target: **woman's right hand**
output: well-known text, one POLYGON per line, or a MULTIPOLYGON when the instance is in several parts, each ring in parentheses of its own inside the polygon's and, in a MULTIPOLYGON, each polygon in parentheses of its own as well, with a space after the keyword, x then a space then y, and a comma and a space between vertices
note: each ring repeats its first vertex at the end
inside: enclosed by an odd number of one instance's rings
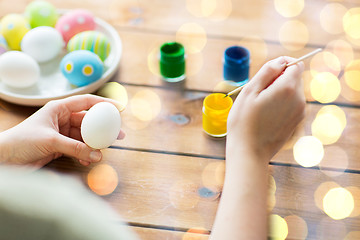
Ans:
POLYGON ((303 62, 287 67, 286 64, 295 60, 289 57, 280 57, 265 64, 241 92, 236 99, 228 117, 228 133, 227 140, 228 148, 240 147, 245 151, 251 151, 251 154, 258 154, 261 159, 268 161, 276 154, 291 135, 295 128, 304 117, 305 107, 305 98, 303 90, 302 75, 304 68, 303 62))

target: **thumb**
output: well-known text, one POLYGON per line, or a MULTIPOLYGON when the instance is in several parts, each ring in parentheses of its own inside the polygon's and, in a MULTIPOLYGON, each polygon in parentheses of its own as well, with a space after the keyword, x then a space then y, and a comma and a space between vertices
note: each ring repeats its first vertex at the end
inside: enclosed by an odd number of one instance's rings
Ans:
POLYGON ((101 161, 102 157, 102 154, 100 150, 93 149, 89 147, 84 143, 68 137, 61 135, 59 135, 56 141, 55 148, 56 151, 64 154, 70 156, 80 159, 84 161, 93 162, 97 162, 101 161))
POLYGON ((254 77, 249 83, 250 84, 252 89, 259 93, 268 87, 275 79, 279 77, 284 70, 285 70, 287 61, 286 61, 285 57, 280 57, 266 63, 258 72, 254 77))

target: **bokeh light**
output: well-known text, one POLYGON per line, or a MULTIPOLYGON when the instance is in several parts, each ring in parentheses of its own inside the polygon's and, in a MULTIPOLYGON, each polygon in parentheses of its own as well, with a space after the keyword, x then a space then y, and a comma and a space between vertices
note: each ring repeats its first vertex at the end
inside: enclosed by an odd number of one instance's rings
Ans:
POLYGON ((340 107, 333 105, 328 105, 321 108, 317 114, 315 119, 312 123, 311 127, 312 135, 319 139, 324 145, 334 144, 340 137, 347 123, 346 116, 344 112, 340 107))
POLYGON ((311 92, 311 87, 310 89, 311 82, 313 78, 317 73, 316 71, 312 71, 308 70, 303 72, 302 77, 304 85, 304 93, 307 101, 313 101, 316 100, 312 97, 311 92))
MULTIPOLYGON (((232 12, 233 7, 232 6, 232 0, 216 0, 216 8, 210 13, 212 14, 208 16, 210 20, 215 21, 222 21, 228 18, 232 12)), ((206 1, 204 1, 204 3, 202 5, 203 13, 206 12, 205 7, 207 8, 206 5, 206 1)), ((210 12, 212 9, 212 7, 210 7, 210 12)))
POLYGON ((291 216, 287 216, 284 218, 287 223, 288 229, 288 234, 287 239, 294 239, 301 240, 305 240, 308 234, 308 229, 306 221, 302 218, 298 216, 294 215, 289 215, 291 216))
POLYGON ((126 89, 120 84, 116 82, 107 82, 109 83, 105 83, 98 91, 97 94, 101 96, 115 100, 119 102, 118 106, 116 107, 120 110, 118 111, 123 111, 127 105, 128 101, 128 97, 126 89))
POLYGON ((180 180, 174 183, 169 191, 169 198, 170 202, 176 209, 183 210, 189 210, 194 208, 198 203, 200 198, 197 193, 198 188, 196 184, 188 180, 180 180))
POLYGON ((274 5, 277 12, 281 15, 288 18, 295 17, 297 16, 303 11, 304 7, 304 0, 290 0, 292 1, 286 0, 274 0, 274 5))
POLYGON ((351 102, 360 102, 360 91, 356 91, 349 86, 346 82, 344 78, 345 78, 344 75, 343 75, 340 81, 341 85, 341 96, 345 98, 347 100, 351 102))
POLYGON ((354 200, 352 195, 349 191, 344 188, 338 187, 340 188, 334 188, 328 191, 325 196, 323 200, 323 209, 326 214, 330 217, 336 220, 344 219, 345 218, 349 217, 354 208, 354 200))
POLYGON ((344 74, 344 78, 347 85, 352 89, 356 91, 360 91, 360 60, 354 60, 356 61, 352 61, 346 66, 344 74))
POLYGON ((202 51, 205 46, 207 42, 207 37, 206 32, 203 27, 196 23, 184 23, 179 29, 176 33, 176 41, 184 45, 185 50, 186 48, 186 53, 190 54, 195 53, 202 51))
POLYGON ((310 90, 313 98, 321 103, 329 103, 335 101, 338 97, 341 91, 341 86, 339 81, 337 77, 333 74, 329 72, 323 72, 315 75, 310 84, 310 90))
POLYGON ((208 164, 204 169, 202 173, 202 182, 205 187, 213 191, 217 192, 221 191, 221 190, 223 186, 225 175, 225 163, 224 161, 220 161, 218 162, 213 162, 208 164))
POLYGON ((118 184, 118 176, 114 168, 107 164, 101 164, 96 166, 91 169, 87 176, 87 182, 90 189, 97 194, 102 196, 105 195, 111 194, 116 188, 118 184))
POLYGON ((161 101, 159 97, 156 93, 151 90, 140 90, 131 98, 130 102, 129 107, 133 115, 138 119, 142 121, 150 121, 156 118, 159 114, 161 110, 161 101))
POLYGON ((344 30, 349 37, 355 39, 360 39, 360 8, 352 8, 347 11, 343 18, 343 26, 344 30))
POLYGON ((350 63, 350 62, 354 60, 354 50, 351 44, 344 40, 338 39, 340 40, 334 40, 327 44, 326 49, 337 57, 339 61, 341 66, 343 67, 350 63))
POLYGON ((189 12, 196 17, 203 18, 201 17, 206 17, 212 20, 218 21, 226 19, 230 14, 232 10, 232 4, 231 0, 186 0, 186 7, 188 11, 189 12))
POLYGON ((323 159, 319 165, 321 171, 327 175, 331 177, 336 177, 344 173, 348 166, 349 162, 348 156, 346 152, 341 147, 337 146, 330 146, 326 148, 325 149, 325 154, 323 159), (328 168, 333 168, 337 170, 335 171, 326 169, 328 168))
POLYGON ((353 186, 349 186, 351 187, 346 187, 346 190, 350 192, 352 194, 354 201, 354 208, 349 217, 356 217, 360 216, 360 188, 353 186))
POLYGON ((306 44, 308 43, 309 39, 309 31, 306 25, 300 21, 296 20, 292 20, 284 23, 281 27, 279 31, 279 39, 281 44, 287 49, 291 51, 295 51, 303 49, 306 44))
POLYGON ((341 69, 341 65, 340 61, 337 56, 332 53, 328 51, 323 51, 313 56, 310 62, 310 70, 316 73, 327 72, 329 72, 336 76, 340 73, 341 69))
POLYGON ((299 164, 304 167, 311 167, 316 165, 320 163, 323 158, 324 154, 324 151, 323 146, 320 140, 313 136, 303 136, 296 142, 293 148, 293 153, 295 161, 299 164))
POLYGON ((264 40, 264 39, 260 37, 255 35, 250 35, 252 36, 247 36, 241 39, 236 45, 244 47, 248 49, 250 53, 250 61, 251 67, 258 66, 262 66, 265 62, 267 59, 269 50, 267 44, 264 40))
POLYGON ((161 77, 159 63, 160 46, 161 46, 159 42, 159 45, 153 46, 150 50, 147 57, 147 64, 150 71, 150 72, 156 76, 161 77))
POLYGON ((326 193, 330 190, 334 188, 336 188, 341 187, 335 182, 331 181, 327 181, 320 184, 314 193, 314 200, 317 207, 321 210, 323 210, 323 199, 326 193))
POLYGON ((288 234, 288 227, 286 221, 280 216, 275 214, 271 214, 269 217, 269 228, 268 237, 269 237, 274 240, 285 240, 288 234))
POLYGON ((268 200, 267 204, 268 208, 268 212, 271 212, 273 209, 276 203, 276 199, 275 195, 276 191, 276 184, 275 180, 273 176, 269 175, 269 179, 268 186, 269 184, 268 191, 268 196, 267 200, 268 200))
POLYGON ((339 34, 343 32, 344 31, 343 29, 342 20, 348 9, 341 4, 339 3, 329 3, 321 10, 320 15, 320 23, 323 29, 327 32, 333 34, 339 34))

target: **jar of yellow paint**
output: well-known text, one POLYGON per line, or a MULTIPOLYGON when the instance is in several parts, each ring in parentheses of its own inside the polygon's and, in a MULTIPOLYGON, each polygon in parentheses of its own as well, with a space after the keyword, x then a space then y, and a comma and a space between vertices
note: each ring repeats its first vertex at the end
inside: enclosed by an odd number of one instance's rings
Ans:
POLYGON ((222 137, 226 136, 227 132, 227 118, 230 110, 233 104, 233 100, 229 97, 225 97, 224 98, 225 94, 219 93, 214 93, 209 95, 204 99, 203 104, 203 128, 206 133, 211 136, 216 137, 222 137))

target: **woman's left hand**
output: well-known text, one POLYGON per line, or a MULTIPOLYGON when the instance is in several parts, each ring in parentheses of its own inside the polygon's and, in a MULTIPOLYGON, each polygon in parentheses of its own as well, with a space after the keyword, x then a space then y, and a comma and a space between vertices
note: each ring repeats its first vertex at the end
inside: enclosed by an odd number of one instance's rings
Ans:
MULTIPOLYGON (((64 154, 78 159, 80 163, 86 166, 93 162, 99 162, 102 158, 102 154, 100 150, 92 149, 83 142, 81 137, 80 128, 82 120, 85 114, 84 110, 87 110, 97 103, 106 101, 118 106, 116 101, 92 95, 80 95, 64 99, 51 101, 31 116, 18 125, 10 129, 0 133, 0 162, 12 164, 25 165, 29 165, 41 167, 64 154)), ((125 134, 121 131, 118 138, 120 139, 124 138, 125 134)))

